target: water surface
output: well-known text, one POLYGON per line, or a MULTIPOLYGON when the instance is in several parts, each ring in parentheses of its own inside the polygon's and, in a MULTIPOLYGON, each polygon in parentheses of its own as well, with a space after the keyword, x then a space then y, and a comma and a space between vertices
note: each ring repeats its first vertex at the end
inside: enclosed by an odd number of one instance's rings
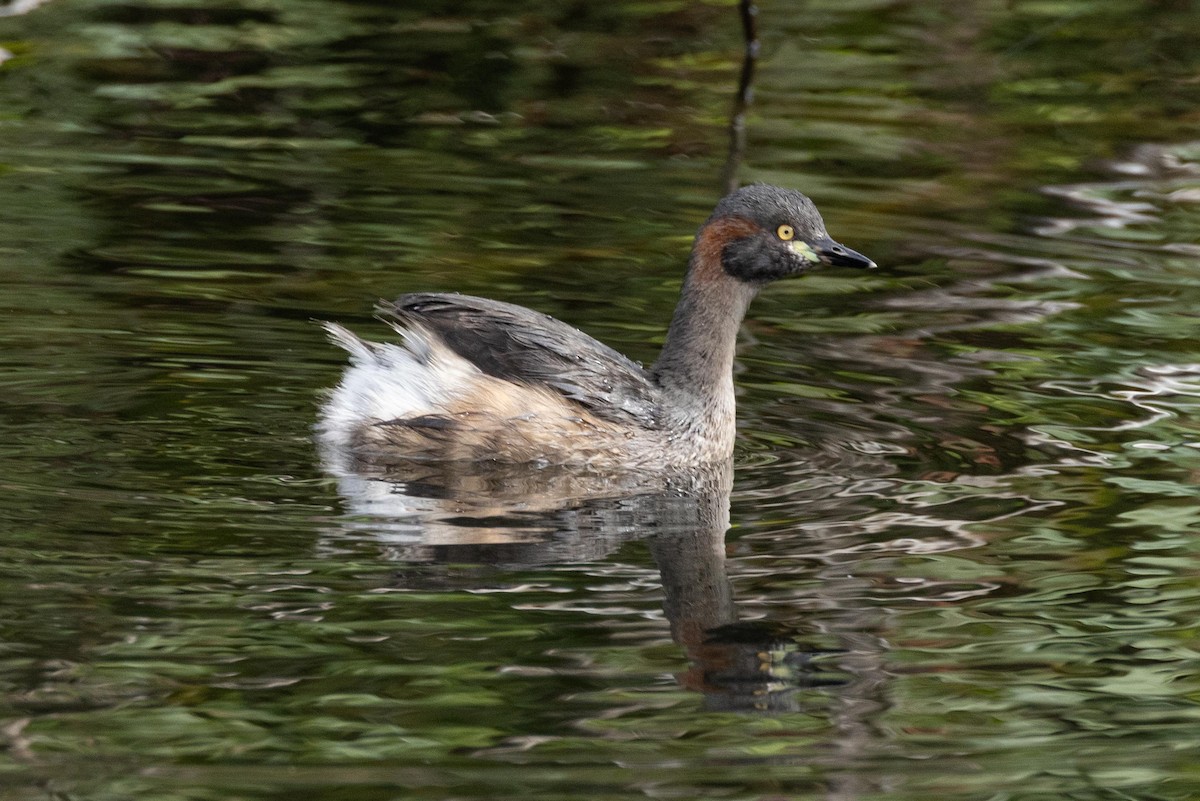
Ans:
POLYGON ((11 799, 660 798, 1187 799, 1200 793, 1197 660, 1200 403, 1200 175, 1198 10, 1186 2, 763 3, 763 48, 741 177, 797 187, 816 199, 834 236, 884 265, 876 274, 831 271, 769 289, 750 312, 738 376, 741 436, 735 468, 651 490, 435 474, 390 481, 327 475, 309 438, 317 404, 344 364, 312 320, 331 319, 383 336, 372 302, 410 290, 459 290, 530 305, 575 324, 641 360, 653 360, 674 302, 691 235, 715 203, 741 49, 734 7, 702 4, 231 2, 56 0, 0 6, 1 379, 0 786, 11 799))

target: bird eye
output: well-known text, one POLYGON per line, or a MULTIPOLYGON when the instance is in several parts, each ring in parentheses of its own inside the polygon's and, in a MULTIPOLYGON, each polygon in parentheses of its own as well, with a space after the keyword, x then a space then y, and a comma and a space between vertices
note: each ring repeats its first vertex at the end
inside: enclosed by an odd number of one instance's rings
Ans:
POLYGON ((785 224, 778 227, 776 233, 779 239, 785 241, 789 241, 793 239, 795 235, 794 227, 785 224))

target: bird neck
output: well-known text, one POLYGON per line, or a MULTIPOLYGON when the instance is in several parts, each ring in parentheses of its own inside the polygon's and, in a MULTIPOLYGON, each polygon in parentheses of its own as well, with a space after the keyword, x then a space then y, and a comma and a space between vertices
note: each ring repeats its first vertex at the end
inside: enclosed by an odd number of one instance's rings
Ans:
POLYGON ((699 242, 691 258, 680 297, 660 357, 652 368, 652 374, 669 398, 667 413, 673 426, 708 440, 719 440, 723 449, 732 450, 734 426, 734 403, 733 368, 738 331, 756 289, 727 275, 720 265, 719 257, 705 253, 699 242))

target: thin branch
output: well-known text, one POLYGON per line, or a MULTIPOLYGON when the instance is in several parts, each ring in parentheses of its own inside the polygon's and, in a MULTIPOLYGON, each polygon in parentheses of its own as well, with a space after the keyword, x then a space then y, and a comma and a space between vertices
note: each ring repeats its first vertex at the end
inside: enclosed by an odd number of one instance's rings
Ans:
POLYGON ((740 0, 739 8, 743 31, 744 55, 739 83, 730 120, 730 139, 728 155, 722 174, 723 195, 738 189, 738 173, 744 154, 746 142, 746 113, 752 101, 753 93, 752 85, 760 47, 758 38, 757 19, 758 9, 752 0, 740 0))

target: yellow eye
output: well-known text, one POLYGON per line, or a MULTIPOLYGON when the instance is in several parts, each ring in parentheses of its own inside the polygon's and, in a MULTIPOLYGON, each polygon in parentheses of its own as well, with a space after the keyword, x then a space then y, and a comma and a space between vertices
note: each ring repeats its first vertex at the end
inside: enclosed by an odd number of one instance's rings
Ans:
POLYGON ((789 241, 793 239, 795 235, 795 232, 792 226, 785 224, 778 227, 776 233, 779 239, 785 241, 789 241))

